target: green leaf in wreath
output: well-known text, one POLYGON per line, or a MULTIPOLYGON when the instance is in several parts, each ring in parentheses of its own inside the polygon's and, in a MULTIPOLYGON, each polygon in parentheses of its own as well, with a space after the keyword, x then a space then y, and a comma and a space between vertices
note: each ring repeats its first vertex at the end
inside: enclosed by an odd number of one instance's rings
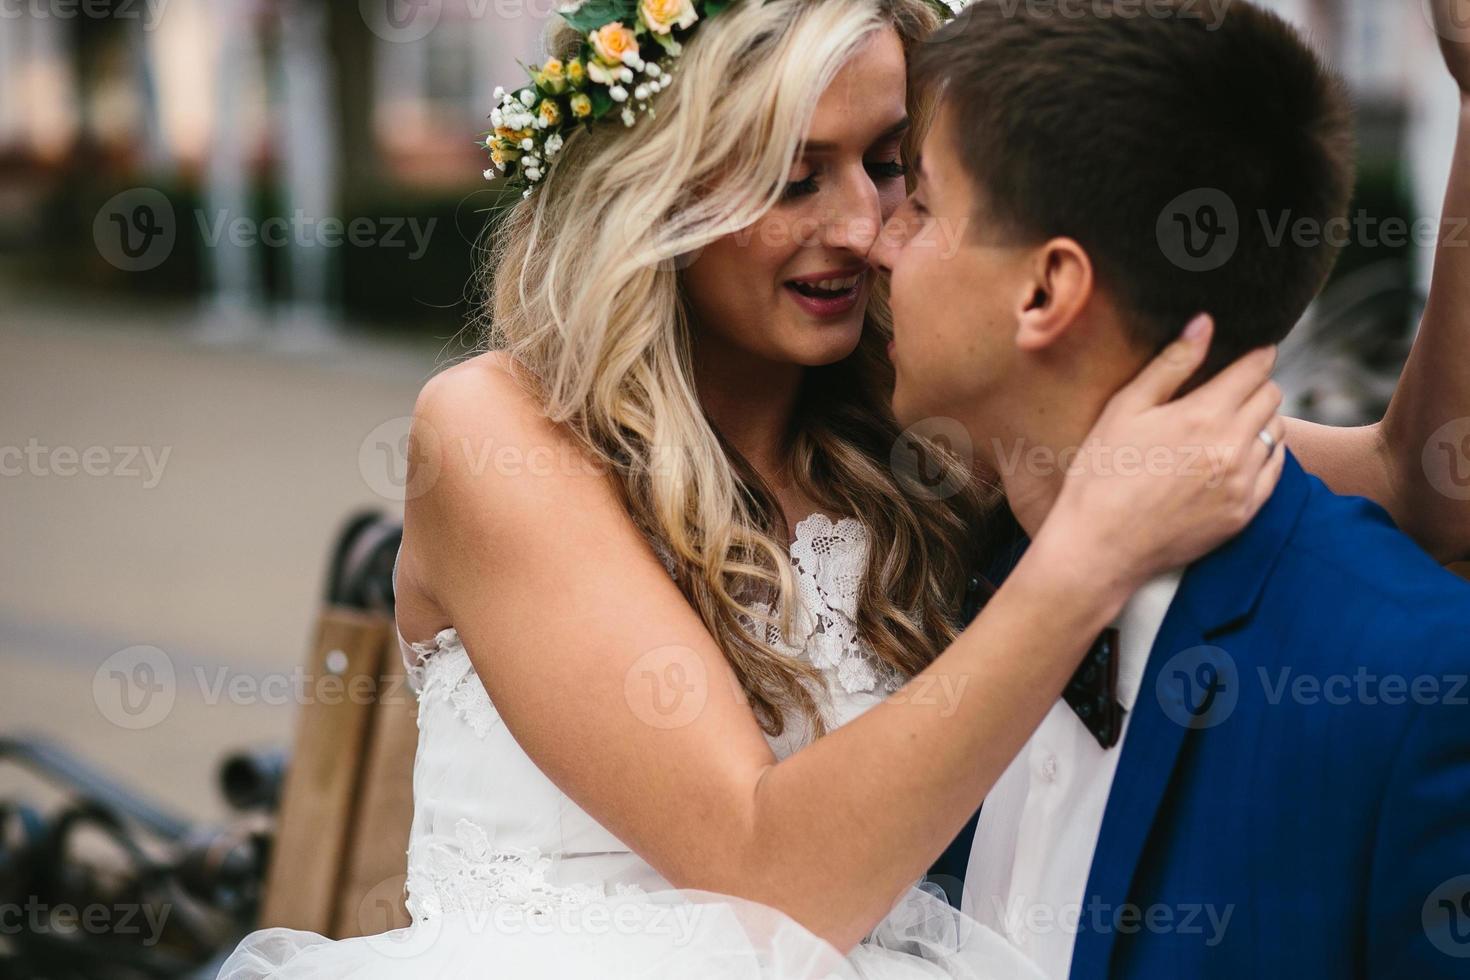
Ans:
POLYGON ((588 93, 592 103, 592 111, 591 118, 600 119, 612 109, 615 103, 608 93, 607 89, 601 86, 593 86, 588 93))
POLYGON ((659 46, 670 56, 678 56, 682 51, 682 45, 678 40, 674 38, 673 33, 670 32, 665 34, 654 33, 652 36, 659 46))
POLYGON ((576 11, 562 15, 564 20, 574 28, 584 33, 590 33, 614 21, 621 21, 628 25, 632 25, 636 18, 637 8, 636 0, 587 0, 576 11))

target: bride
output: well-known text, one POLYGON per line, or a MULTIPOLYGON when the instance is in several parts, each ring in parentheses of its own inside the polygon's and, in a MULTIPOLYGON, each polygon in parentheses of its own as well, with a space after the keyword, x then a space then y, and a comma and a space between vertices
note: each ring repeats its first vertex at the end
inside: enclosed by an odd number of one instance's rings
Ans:
MULTIPOLYGON (((940 20, 930 0, 641 0, 643 41, 681 48, 676 71, 628 91, 631 126, 607 103, 588 110, 609 117, 565 137, 530 138, 540 164, 515 169, 528 193, 500 223, 490 266, 492 349, 448 369, 426 384, 415 409, 404 541, 395 575, 400 639, 420 705, 406 899, 411 927, 341 942, 290 929, 263 929, 242 940, 220 977, 937 977, 1033 977, 1028 960, 918 884, 1055 701, 1091 643, 1141 582, 1202 555, 1241 529, 1272 489, 1282 461, 1256 434, 1283 431, 1266 358, 1248 357, 1177 402, 1170 399, 1205 357, 1209 330, 1188 331, 1117 397, 1092 434, 1100 443, 1233 448, 1227 471, 1122 477, 1076 471, 1041 531, 973 623, 955 622, 975 568, 1004 543, 1003 505, 940 446, 901 435, 887 405, 885 288, 864 261, 880 226, 905 197, 905 162, 925 119, 925 101, 905 89, 905 56, 940 20)), ((622 4, 591 0, 554 31, 538 88, 575 94, 586 66, 618 82, 616 30, 591 37, 582 16, 622 4)))

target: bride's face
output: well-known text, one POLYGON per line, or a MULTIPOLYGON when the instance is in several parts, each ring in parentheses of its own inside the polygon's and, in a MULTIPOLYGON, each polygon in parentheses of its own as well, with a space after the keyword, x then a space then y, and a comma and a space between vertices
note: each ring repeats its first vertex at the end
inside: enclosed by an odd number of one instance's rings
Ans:
POLYGON ((861 335, 873 273, 866 260, 882 226, 906 197, 900 143, 907 124, 905 56, 899 36, 892 29, 877 33, 836 77, 818 103, 801 158, 794 164, 783 200, 756 224, 712 243, 685 272, 684 284, 704 341, 769 361, 814 366, 835 362, 853 353, 861 335))

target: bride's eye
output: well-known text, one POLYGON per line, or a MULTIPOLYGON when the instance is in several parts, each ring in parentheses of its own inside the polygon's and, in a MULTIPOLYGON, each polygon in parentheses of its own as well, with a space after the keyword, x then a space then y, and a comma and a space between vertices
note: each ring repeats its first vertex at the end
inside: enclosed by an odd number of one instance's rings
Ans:
POLYGON ((909 169, 900 159, 891 161, 879 162, 866 164, 870 173, 880 179, 900 179, 907 175, 909 169))
MULTIPOLYGON (((868 162, 863 164, 871 176, 879 180, 901 179, 908 174, 908 167, 899 159, 890 161, 868 162)), ((817 175, 815 169, 809 176, 801 180, 788 183, 783 194, 783 199, 791 200, 815 194, 818 189, 817 175)))
POLYGON ((783 194, 783 199, 790 200, 807 196, 816 193, 818 187, 816 173, 815 172, 801 180, 788 183, 783 194))

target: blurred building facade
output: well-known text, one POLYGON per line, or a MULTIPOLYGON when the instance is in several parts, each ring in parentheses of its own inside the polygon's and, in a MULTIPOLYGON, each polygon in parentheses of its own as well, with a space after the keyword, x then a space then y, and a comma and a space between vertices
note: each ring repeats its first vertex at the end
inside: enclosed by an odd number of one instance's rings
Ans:
MULTIPOLYGON (((330 220, 464 224, 466 196, 483 187, 484 152, 475 139, 485 131, 492 87, 524 77, 519 62, 532 60, 555 4, 550 0, 165 0, 50 4, 40 0, 0 12, 0 247, 26 248, 56 238, 67 225, 83 239, 89 205, 94 211, 112 192, 140 185, 160 189, 175 205, 183 234, 204 231, 214 215, 247 216, 258 228, 269 214, 315 229, 330 220)), ((222 318, 272 305, 304 326, 331 322, 332 312, 362 283, 402 277, 412 292, 414 271, 400 263, 385 276, 365 256, 292 239, 270 250, 222 237, 170 259, 168 289, 203 292, 222 318)), ((454 299, 445 287, 424 300, 430 306, 454 299)), ((463 251, 474 230, 460 228, 454 244, 463 251)), ((372 308, 375 297, 370 288, 356 305, 372 308)), ((133 275, 127 285, 137 289, 149 280, 133 275)), ((66 266, 64 249, 47 265, 66 266)))
MULTIPOLYGON (((1265 0, 1265 4, 1303 27, 1349 83, 1358 103, 1360 135, 1366 156, 1398 161, 1417 218, 1439 216, 1454 146, 1459 98, 1443 62, 1424 0, 1388 4, 1377 0, 1265 0)), ((1414 249, 1415 280, 1427 289, 1433 249, 1421 246, 1414 249)))
MULTIPOLYGON (((524 77, 520 64, 534 61, 557 0, 93 0, 86 4, 37 1, 0 14, 0 245, 25 243, 61 223, 45 202, 86 200, 87 196, 143 183, 181 194, 200 214, 275 212, 317 222, 329 215, 436 214, 461 226, 485 159, 475 140, 484 131, 492 87, 524 77)), ((1303 26, 1349 80, 1358 100, 1365 167, 1371 177, 1397 185, 1416 217, 1437 215, 1453 144, 1457 96, 1442 66, 1421 0, 1266 0, 1267 4, 1303 26)), ((311 322, 344 299, 368 309, 383 303, 372 282, 424 271, 380 268, 366 258, 288 244, 284 256, 224 244, 200 250, 183 277, 225 309, 257 307, 267 293, 311 322)), ((1406 256, 1421 287, 1427 282, 1431 248, 1419 247, 1406 256)), ((450 300, 449 275, 425 288, 430 304, 450 300)), ((461 227, 456 248, 474 236, 461 227)))
POLYGON ((401 6, 412 15, 380 30, 373 3, 330 3, 326 0, 159 0, 155 3, 117 3, 113 17, 86 17, 75 4, 15 4, 0 19, 0 156, 43 163, 58 163, 83 139, 96 140, 135 165, 202 171, 217 148, 238 140, 255 160, 266 160, 294 130, 278 118, 298 102, 321 102, 324 112, 357 102, 370 114, 373 142, 344 149, 357 158, 378 160, 406 180, 465 181, 464 169, 484 157, 471 141, 485 126, 490 91, 497 82, 513 81, 537 51, 553 0, 427 0, 381 0, 386 11, 401 6), (314 70, 341 88, 337 93, 307 77, 314 70))

